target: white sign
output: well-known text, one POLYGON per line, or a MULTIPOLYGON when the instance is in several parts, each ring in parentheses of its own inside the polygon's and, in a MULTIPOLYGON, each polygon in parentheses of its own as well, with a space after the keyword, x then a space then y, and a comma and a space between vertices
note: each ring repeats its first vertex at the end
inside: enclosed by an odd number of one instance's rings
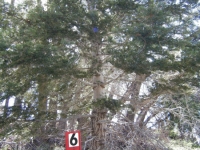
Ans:
POLYGON ((69 144, 69 147, 74 147, 79 146, 79 137, 78 133, 70 133, 69 135, 68 133, 68 138, 69 142, 68 140, 69 144))

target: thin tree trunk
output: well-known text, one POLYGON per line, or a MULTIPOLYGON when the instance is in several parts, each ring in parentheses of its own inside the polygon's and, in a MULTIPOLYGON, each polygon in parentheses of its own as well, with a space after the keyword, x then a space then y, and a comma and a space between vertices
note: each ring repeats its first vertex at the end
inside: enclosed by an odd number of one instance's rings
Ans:
POLYGON ((81 144, 83 148, 85 146, 85 142, 87 137, 87 130, 84 128, 83 128, 85 124, 86 124, 88 120, 86 118, 82 117, 83 118, 78 118, 77 121, 78 121, 78 125, 77 129, 81 131, 81 142, 83 144, 81 144))
POLYGON ((49 106, 48 110, 49 116, 47 117, 51 117, 49 118, 55 120, 57 116, 57 101, 51 99, 49 102, 49 106))
POLYGON ((7 118, 9 114, 8 110, 9 104, 9 99, 8 97, 5 101, 4 110, 4 116, 3 114, 4 118, 7 118))
POLYGON ((127 116, 126 116, 129 120, 134 121, 135 117, 135 111, 137 110, 140 90, 142 84, 145 80, 146 79, 146 75, 144 74, 140 74, 142 75, 136 75, 135 79, 136 80, 132 82, 129 88, 123 97, 123 99, 129 99, 130 96, 131 101, 130 99, 131 109, 127 112, 127 116))
MULTIPOLYGON (((19 96, 15 97, 14 107, 15 109, 15 112, 19 118, 20 117, 23 115, 22 110, 23 112, 22 105, 22 97, 20 96, 19 96)), ((24 116, 22 116, 26 119, 27 119, 27 115, 26 117, 27 114, 28 115, 27 113, 26 115, 24 116)), ((26 109, 27 109, 27 108, 26 107, 26 109)), ((28 109, 29 109, 29 108, 28 107, 28 109)))
POLYGON ((42 75, 40 77, 39 75, 38 84, 38 94, 39 92, 38 99, 38 115, 37 119, 44 119, 44 116, 47 112, 47 92, 48 94, 47 89, 47 84, 46 77, 42 75))
POLYGON ((48 94, 47 81, 47 77, 44 75, 39 75, 37 80, 38 88, 37 86, 38 98, 37 113, 35 113, 35 120, 36 120, 33 124, 32 128, 31 129, 33 134, 37 135, 38 136, 39 134, 39 137, 35 137, 42 141, 43 139, 46 135, 48 127, 46 125, 45 119, 47 119, 47 98, 48 94))

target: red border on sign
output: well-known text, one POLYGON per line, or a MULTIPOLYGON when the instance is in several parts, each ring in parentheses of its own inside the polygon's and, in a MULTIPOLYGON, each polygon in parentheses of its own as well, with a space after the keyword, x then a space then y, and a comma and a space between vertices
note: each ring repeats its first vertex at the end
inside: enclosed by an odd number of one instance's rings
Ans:
POLYGON ((81 134, 79 130, 75 130, 77 131, 66 131, 65 134, 65 144, 66 150, 81 150, 81 134), (68 135, 72 133, 78 133, 78 138, 79 146, 71 147, 69 147, 69 140, 68 135))

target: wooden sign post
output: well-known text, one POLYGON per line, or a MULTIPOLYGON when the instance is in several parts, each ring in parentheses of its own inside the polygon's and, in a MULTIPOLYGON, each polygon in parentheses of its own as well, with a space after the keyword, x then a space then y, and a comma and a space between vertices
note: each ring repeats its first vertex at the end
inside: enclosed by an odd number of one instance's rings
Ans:
POLYGON ((65 140, 66 150, 81 150, 81 140, 80 136, 81 138, 80 132, 78 129, 77 131, 73 131, 65 132, 65 140))

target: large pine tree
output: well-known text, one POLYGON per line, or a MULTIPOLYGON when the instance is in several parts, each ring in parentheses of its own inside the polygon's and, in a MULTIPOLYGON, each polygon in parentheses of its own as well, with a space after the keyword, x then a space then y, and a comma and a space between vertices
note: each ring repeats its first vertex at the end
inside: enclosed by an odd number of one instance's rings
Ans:
MULTIPOLYGON (((86 137, 91 137, 86 144, 91 150, 98 149, 111 149, 110 145, 112 141, 106 139, 112 135, 109 131, 119 128, 120 135, 116 135, 115 148, 132 146, 131 149, 145 148, 144 139, 152 139, 146 135, 139 134, 140 129, 145 130, 148 121, 163 110, 166 121, 168 112, 173 116, 172 108, 179 105, 171 106, 177 95, 184 95, 190 88, 198 87, 199 61, 199 30, 194 21, 198 19, 197 8, 199 4, 197 0, 189 1, 183 0, 179 2, 168 0, 159 1, 151 0, 88 0, 84 1, 78 0, 49 0, 46 6, 42 6, 41 1, 26 1, 17 7, 13 4, 9 5, 4 2, 1 3, 0 48, 1 58, 0 62, 1 84, 1 102, 6 101, 1 118, 1 127, 8 134, 7 124, 12 125, 12 134, 29 126, 29 135, 44 141, 53 131, 58 125, 54 122, 59 122, 60 130, 82 128, 86 125, 87 130, 83 130, 84 134, 82 138, 86 141, 86 137), (124 128, 110 123, 114 115, 119 115, 122 110, 127 110, 127 116, 123 118, 124 128), (148 88, 150 94, 141 96, 141 87, 145 82, 154 84, 148 88), (138 136, 130 143, 130 138, 124 141, 119 138, 124 135, 127 139, 130 132, 138 136), (15 105, 9 109, 8 104, 11 98, 15 98, 15 105), (62 120, 67 121, 70 125, 61 125, 62 120), (25 125, 18 129, 20 123, 25 125), (127 83, 126 89, 122 87, 127 83), (154 113, 147 116, 150 111, 154 113)), ((187 105, 181 105, 184 109, 187 105)), ((184 99, 180 97, 180 101, 184 99)))

